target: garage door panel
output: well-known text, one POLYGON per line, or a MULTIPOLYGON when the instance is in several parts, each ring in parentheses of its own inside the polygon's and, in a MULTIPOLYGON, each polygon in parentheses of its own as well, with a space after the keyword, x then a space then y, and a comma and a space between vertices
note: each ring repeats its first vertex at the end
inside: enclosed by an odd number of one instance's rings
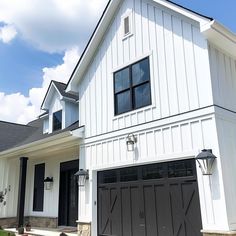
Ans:
POLYGON ((135 236, 144 236, 145 228, 145 219, 144 210, 142 207, 142 203, 141 199, 142 197, 142 193, 139 186, 131 186, 130 190, 131 196, 131 217, 132 223, 131 221, 132 227, 132 235, 135 236))
POLYGON ((143 190, 144 194, 144 198, 145 216, 146 234, 152 236, 156 236, 158 235, 157 228, 157 222, 156 211, 157 213, 156 206, 156 201, 155 196, 154 185, 147 185, 149 186, 144 186, 143 190))
POLYGON ((198 194, 196 182, 188 182, 184 183, 182 182, 174 184, 170 184, 170 194, 172 214, 173 227, 173 231, 175 236, 189 236, 187 235, 196 236, 200 236, 201 234, 199 228, 201 225, 201 221, 200 214, 195 214, 200 212, 198 194))
POLYGON ((200 236, 201 223, 201 219, 198 188, 196 179, 195 160, 187 160, 183 161, 173 162, 150 165, 120 169, 109 171, 99 172, 98 181, 98 224, 99 236, 164 236, 200 236))
POLYGON ((121 201, 122 221, 122 236, 130 236, 132 235, 131 222, 131 216, 130 218, 131 213, 131 209, 130 194, 130 188, 128 187, 121 187, 121 201))
POLYGON ((110 190, 107 188, 100 188, 99 191, 99 200, 100 198, 99 205, 100 209, 99 214, 99 232, 101 232, 101 236, 103 234, 110 234, 111 230, 110 229, 110 221, 109 217, 110 213, 109 214, 110 202, 110 190))
POLYGON ((167 186, 164 184, 160 185, 156 185, 155 188, 155 196, 157 208, 156 215, 157 215, 158 235, 159 236, 170 236, 174 235, 172 233, 171 216, 170 212, 171 212, 169 195, 168 192, 167 186))
POLYGON ((185 208, 185 218, 187 222, 186 225, 186 232, 187 236, 191 231, 194 236, 196 235, 197 236, 201 235, 199 232, 199 225, 201 225, 201 216, 200 214, 196 214, 196 212, 200 212, 200 207, 198 203, 199 202, 198 189, 196 183, 197 182, 192 182, 192 183, 185 184, 187 183, 182 184, 182 188, 184 204, 185 208))
POLYGON ((121 235, 121 226, 120 228, 121 222, 121 212, 120 210, 121 204, 119 192, 119 188, 111 188, 110 193, 111 198, 110 199, 110 217, 111 231, 112 235, 121 235))

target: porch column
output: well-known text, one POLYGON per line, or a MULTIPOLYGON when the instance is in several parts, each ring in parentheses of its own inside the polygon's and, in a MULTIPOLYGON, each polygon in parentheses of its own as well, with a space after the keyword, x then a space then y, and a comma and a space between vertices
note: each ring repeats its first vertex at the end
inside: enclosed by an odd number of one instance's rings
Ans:
POLYGON ((25 194, 26 182, 27 164, 28 158, 26 157, 21 157, 20 160, 20 167, 19 184, 18 197, 17 214, 17 221, 18 227, 19 227, 23 226, 24 222, 24 216, 25 198, 25 194))

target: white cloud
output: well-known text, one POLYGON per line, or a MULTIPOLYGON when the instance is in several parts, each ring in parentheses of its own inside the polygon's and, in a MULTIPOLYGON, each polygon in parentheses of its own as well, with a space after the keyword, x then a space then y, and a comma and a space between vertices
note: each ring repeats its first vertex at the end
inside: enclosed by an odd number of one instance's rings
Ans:
POLYGON ((108 1, 109 0, 91 0, 87 1, 83 0, 51 0, 47 1, 37 0, 0 0, 0 21, 15 28, 19 36, 39 49, 49 52, 61 52, 75 46, 83 47, 103 10, 108 1))
POLYGON ((72 49, 65 52, 63 59, 63 63, 55 67, 49 68, 43 68, 43 75, 42 86, 39 88, 34 88, 30 89, 28 98, 20 93, 8 94, 10 95, 4 93, 0 93, 0 120, 4 120, 19 123, 25 124, 32 120, 36 119, 40 112, 40 108, 41 104, 51 80, 56 80, 62 82, 67 83, 70 76, 79 58, 79 51, 78 47, 72 49))
POLYGON ((12 40, 14 39, 17 34, 16 30, 15 29, 12 25, 7 25, 0 28, 0 40, 2 40, 2 42, 7 43, 8 43, 12 40))
POLYGON ((52 68, 43 68, 42 86, 38 88, 31 88, 27 97, 20 93, 8 94, 0 93, 0 120, 3 120, 20 123, 26 123, 36 118, 40 112, 40 107, 46 91, 51 80, 55 80, 63 82, 67 82, 79 58, 79 52, 78 48, 83 48, 96 24, 108 0, 91 0, 87 1, 83 0, 29 0, 0 0, 0 25, 3 25, 0 31, 0 40, 5 43, 10 42, 15 36, 19 37, 39 49, 50 53, 59 52, 64 52, 64 56, 62 64, 52 68))

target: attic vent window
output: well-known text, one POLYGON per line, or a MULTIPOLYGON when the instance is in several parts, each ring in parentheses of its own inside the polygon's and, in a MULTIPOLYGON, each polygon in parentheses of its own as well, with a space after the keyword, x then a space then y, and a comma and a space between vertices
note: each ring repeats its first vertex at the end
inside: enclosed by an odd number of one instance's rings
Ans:
POLYGON ((133 32, 132 31, 132 11, 130 11, 126 12, 122 17, 123 31, 123 39, 124 39, 131 36, 133 32))
POLYGON ((124 18, 124 36, 128 35, 130 32, 130 21, 129 16, 128 16, 124 18))

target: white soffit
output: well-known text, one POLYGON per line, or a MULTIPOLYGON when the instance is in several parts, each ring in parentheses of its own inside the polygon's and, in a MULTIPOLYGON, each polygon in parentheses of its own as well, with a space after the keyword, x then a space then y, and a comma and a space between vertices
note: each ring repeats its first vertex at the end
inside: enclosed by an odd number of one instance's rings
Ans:
POLYGON ((229 54, 235 58, 236 58, 236 35, 225 27, 216 21, 214 20, 208 24, 201 27, 201 31, 204 35, 209 41, 210 42, 219 48, 225 51, 229 54))

